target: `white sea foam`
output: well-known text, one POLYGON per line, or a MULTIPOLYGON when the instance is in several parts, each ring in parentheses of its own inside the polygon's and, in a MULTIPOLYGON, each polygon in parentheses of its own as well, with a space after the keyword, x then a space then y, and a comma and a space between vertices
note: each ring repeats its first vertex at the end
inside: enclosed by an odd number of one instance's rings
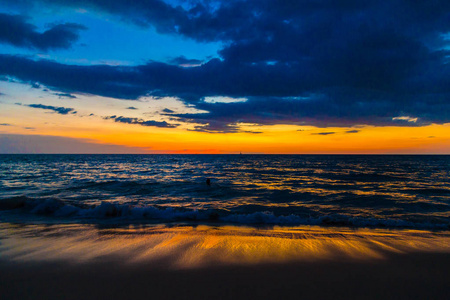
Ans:
MULTIPOLYGON (((446 230, 450 228, 450 224, 446 223, 416 222, 406 220, 353 217, 341 214, 331 214, 314 217, 305 217, 293 214, 285 215, 277 215, 269 211, 260 211, 246 214, 214 210, 197 210, 169 207, 143 206, 106 202, 96 205, 80 207, 65 203, 57 199, 49 198, 44 200, 18 197, 14 201, 26 203, 15 210, 20 209, 33 214, 44 215, 51 217, 65 218, 75 220, 83 219, 90 222, 101 222, 106 219, 113 219, 119 222, 144 222, 148 221, 155 222, 215 222, 223 224, 268 225, 290 226, 303 225, 316 225, 362 227, 405 228, 430 229, 441 229, 446 230)), ((12 198, 8 202, 8 209, 14 207, 12 198)))

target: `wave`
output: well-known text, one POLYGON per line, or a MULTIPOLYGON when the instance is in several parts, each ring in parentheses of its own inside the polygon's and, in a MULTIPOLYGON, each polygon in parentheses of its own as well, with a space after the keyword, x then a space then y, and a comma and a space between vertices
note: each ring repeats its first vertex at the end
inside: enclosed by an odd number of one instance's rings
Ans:
POLYGON ((420 222, 409 220, 354 217, 342 214, 331 214, 314 217, 305 217, 293 214, 287 215, 277 215, 269 211, 262 211, 247 213, 232 213, 221 210, 200 210, 170 207, 144 206, 103 202, 99 205, 72 205, 55 198, 35 199, 23 196, 0 200, 0 211, 18 211, 23 212, 21 221, 27 222, 27 214, 45 216, 51 218, 64 218, 75 222, 80 221, 94 223, 106 220, 113 220, 120 223, 147 222, 153 223, 158 222, 168 223, 173 222, 186 222, 236 224, 255 226, 292 226, 309 225, 332 226, 359 227, 390 228, 404 228, 438 230, 450 230, 450 222, 420 222))

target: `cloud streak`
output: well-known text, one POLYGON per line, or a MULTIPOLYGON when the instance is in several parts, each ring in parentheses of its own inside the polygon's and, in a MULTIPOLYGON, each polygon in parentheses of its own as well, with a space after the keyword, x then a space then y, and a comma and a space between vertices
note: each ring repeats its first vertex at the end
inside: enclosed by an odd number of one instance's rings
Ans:
POLYGON ((0 13, 0 42, 7 43, 19 47, 39 49, 40 50, 46 51, 54 49, 67 49, 71 47, 73 43, 77 41, 79 37, 79 31, 87 29, 83 25, 72 23, 68 23, 52 25, 50 28, 41 33, 37 31, 37 27, 27 22, 27 18, 20 15, 13 15, 2 13, 0 13))
POLYGON ((40 104, 31 104, 27 105, 24 106, 41 109, 47 110, 51 110, 59 114, 66 115, 70 113, 75 114, 77 113, 74 108, 69 108, 52 106, 40 104))
POLYGON ((77 97, 69 93, 54 93, 54 95, 58 96, 59 99, 63 99, 65 98, 72 99, 76 99, 77 97))
POLYGON ((351 134, 360 132, 360 130, 349 130, 344 133, 348 134, 351 134))
POLYGON ((148 126, 164 128, 174 128, 180 125, 176 124, 170 124, 165 121, 145 120, 138 118, 134 118, 112 115, 114 116, 108 116, 103 119, 107 120, 111 119, 118 123, 133 124, 144 126, 148 126))
POLYGON ((310 133, 313 135, 322 135, 326 136, 327 135, 332 135, 337 133, 335 132, 320 132, 318 133, 310 133))

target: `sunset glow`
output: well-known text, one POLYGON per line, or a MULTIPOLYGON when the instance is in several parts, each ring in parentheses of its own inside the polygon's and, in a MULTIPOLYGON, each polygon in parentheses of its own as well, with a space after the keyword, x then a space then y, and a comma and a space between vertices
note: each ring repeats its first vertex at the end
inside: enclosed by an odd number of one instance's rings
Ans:
POLYGON ((265 6, 256 1, 209 2, 185 3, 177 1, 145 1, 129 9, 119 9, 126 3, 118 0, 116 6, 97 1, 45 1, 4 1, 0 7, 0 24, 9 30, 0 33, 0 153, 174 153, 355 154, 450 154, 450 127, 448 83, 449 27, 439 20, 446 17, 432 8, 416 4, 406 8, 375 4, 335 7, 269 3, 265 6), (416 18, 415 11, 426 10, 435 14, 433 18, 416 18), (329 21, 331 14, 346 22, 329 21), (416 23, 408 21, 413 15, 416 23))

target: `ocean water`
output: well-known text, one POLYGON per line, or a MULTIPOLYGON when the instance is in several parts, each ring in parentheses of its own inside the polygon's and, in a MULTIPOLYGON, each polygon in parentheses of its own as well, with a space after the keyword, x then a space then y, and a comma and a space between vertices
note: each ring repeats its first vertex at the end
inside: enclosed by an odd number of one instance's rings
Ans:
POLYGON ((383 228, 402 228, 444 230, 450 229, 450 156, 355 155, 78 155, 0 155, 0 222, 26 224, 64 224, 68 223, 85 224, 216 224, 258 226, 287 226, 308 225, 383 228), (209 177, 211 184, 205 183, 209 177))

